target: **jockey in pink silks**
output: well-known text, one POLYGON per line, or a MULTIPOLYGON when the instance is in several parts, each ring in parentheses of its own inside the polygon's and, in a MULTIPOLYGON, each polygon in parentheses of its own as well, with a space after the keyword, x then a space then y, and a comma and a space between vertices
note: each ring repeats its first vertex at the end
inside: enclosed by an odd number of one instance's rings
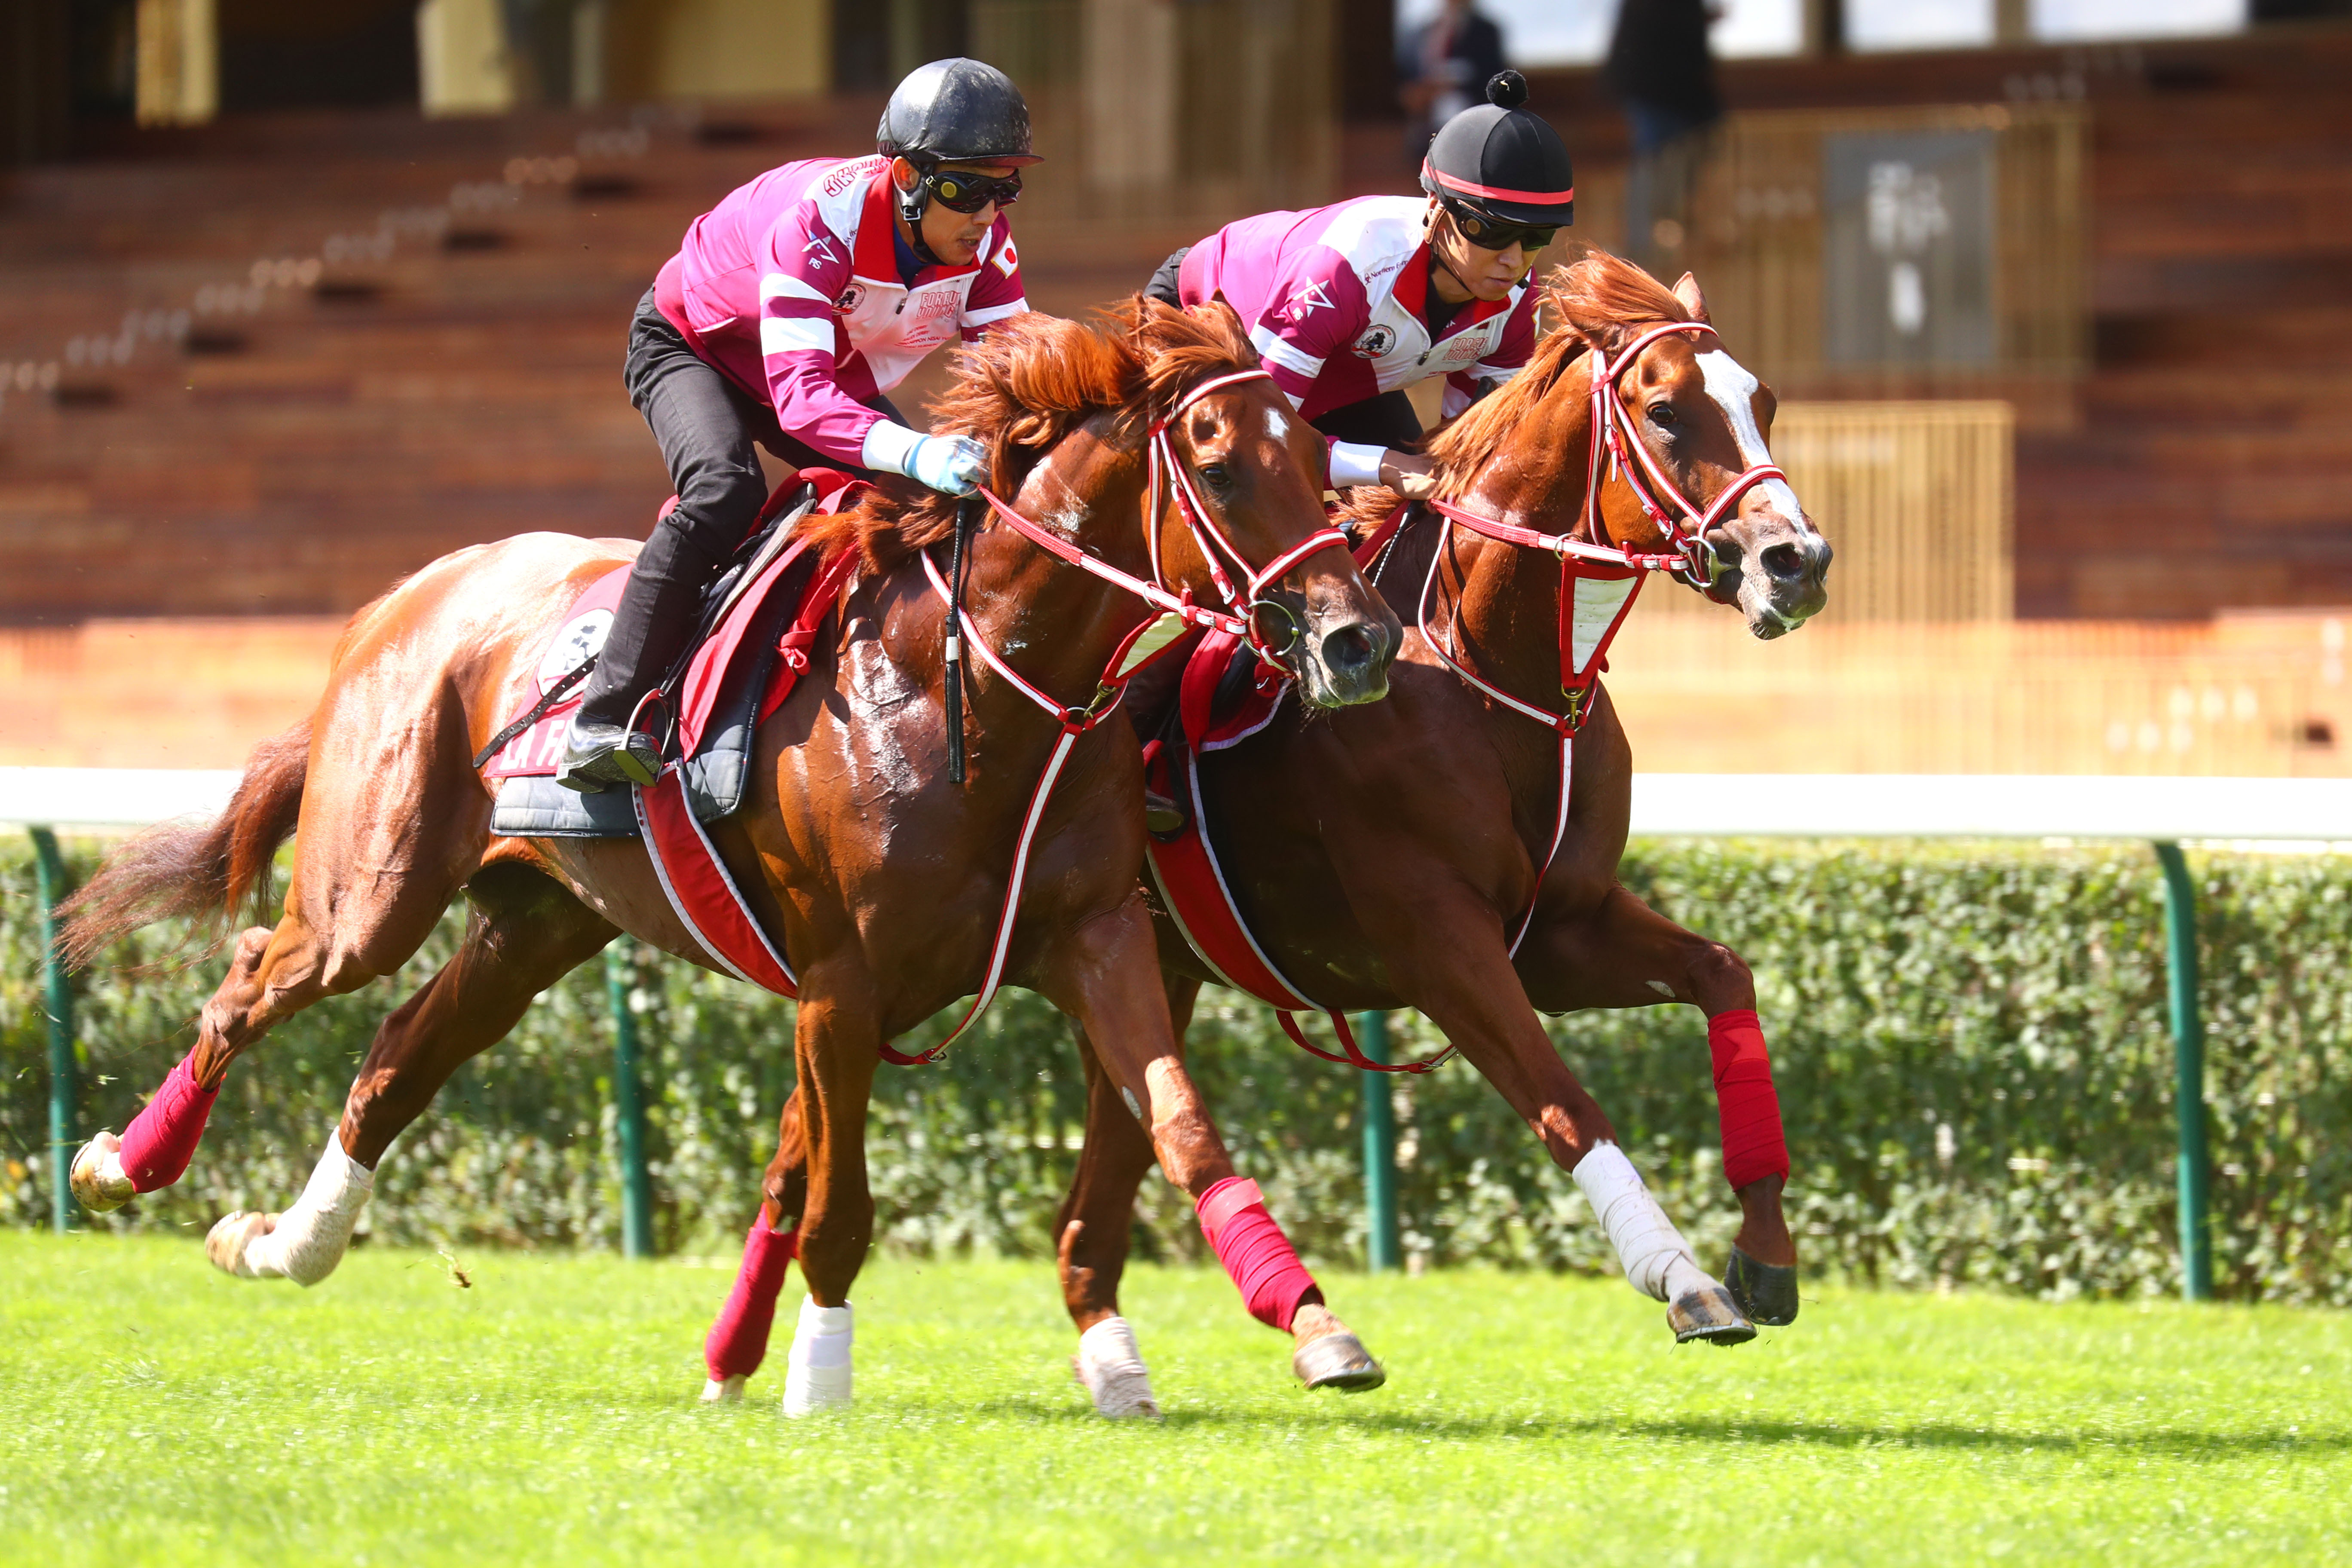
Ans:
POLYGON ((1021 194, 1021 167, 1034 163, 1027 106, 1010 79, 982 61, 960 58, 929 63, 908 75, 888 100, 873 156, 793 162, 760 175, 697 219, 637 308, 624 376, 664 454, 678 500, 641 551, 568 734, 558 782, 584 792, 655 781, 659 752, 634 722, 643 699, 687 653, 704 592, 742 544, 769 494, 755 444, 795 468, 822 465, 867 477, 888 471, 951 495, 971 494, 986 472, 986 450, 967 437, 924 436, 908 426, 886 395, 932 352, 1028 308, 1004 209, 1021 194))
POLYGON ((1487 82, 1486 101, 1455 114, 1433 137, 1421 174, 1425 198, 1374 195, 1304 212, 1275 212, 1240 220, 1168 258, 1145 291, 1168 302, 1189 305, 1221 297, 1239 312, 1266 367, 1306 419, 1329 439, 1332 486, 1384 484, 1411 499, 1430 493, 1430 464, 1415 451, 1423 431, 1403 389, 1435 375, 1447 378, 1441 411, 1448 418, 1524 366, 1535 344, 1537 294, 1528 282, 1536 257, 1573 217, 1573 174, 1568 152, 1553 127, 1526 108, 1524 79, 1505 70, 1487 82))

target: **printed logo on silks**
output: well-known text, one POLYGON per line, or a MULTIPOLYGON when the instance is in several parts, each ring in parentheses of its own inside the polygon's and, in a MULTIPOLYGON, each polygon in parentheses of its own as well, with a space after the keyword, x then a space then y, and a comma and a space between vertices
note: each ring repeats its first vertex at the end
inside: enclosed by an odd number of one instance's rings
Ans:
POLYGON ((1479 359, 1488 347, 1487 334, 1482 331, 1463 333, 1448 342, 1440 358, 1442 363, 1451 365, 1473 363, 1479 359))
POLYGON ((1337 308, 1321 280, 1313 280, 1298 290, 1276 314, 1277 319, 1284 320, 1294 325, 1302 324, 1318 309, 1337 308))
POLYGON ((1019 263, 1016 249, 1009 234, 993 260, 993 264, 1005 278, 1012 278, 1017 270, 1019 263))
POLYGON ((1369 361, 1376 360, 1389 353, 1395 346, 1398 335, 1394 329, 1386 325, 1375 325, 1356 341, 1351 351, 1358 358, 1369 361))
POLYGON ((586 612, 566 625, 556 636, 542 658, 537 673, 538 689, 543 693, 563 679, 584 660, 600 651, 614 618, 612 608, 597 608, 586 612))
POLYGON ((845 316, 854 314, 864 302, 866 297, 866 288, 862 284, 854 282, 842 292, 835 302, 835 309, 838 314, 845 316))

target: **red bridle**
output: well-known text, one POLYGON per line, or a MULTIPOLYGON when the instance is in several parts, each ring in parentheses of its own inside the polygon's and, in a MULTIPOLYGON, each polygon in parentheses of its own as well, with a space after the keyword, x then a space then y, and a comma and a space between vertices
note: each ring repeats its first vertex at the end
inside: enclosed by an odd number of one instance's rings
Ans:
MULTIPOLYGON (((1748 491, 1770 479, 1787 479, 1784 470, 1771 463, 1753 465, 1736 477, 1704 510, 1691 501, 1641 440, 1619 395, 1618 384, 1650 345, 1672 335, 1715 332, 1708 323, 1691 321, 1655 326, 1628 342, 1612 362, 1594 350, 1587 490, 1580 540, 1574 533, 1552 534, 1487 518, 1444 502, 1430 502, 1433 510, 1466 531, 1517 547, 1549 551, 1560 561, 1559 644, 1564 708, 1559 711, 1519 699, 1483 677, 1446 646, 1454 630, 1451 615, 1443 638, 1430 626, 1430 602, 1444 551, 1434 552, 1422 594, 1418 616, 1429 646, 1443 664, 1489 700, 1555 731, 1560 742, 1560 783, 1550 846, 1536 880, 1538 893, 1563 840, 1570 800, 1573 740, 1588 715, 1590 700, 1609 649, 1649 573, 1677 573, 1703 593, 1711 587, 1719 565, 1704 535, 1729 514, 1748 491), (1637 552, 1612 543, 1601 506, 1604 460, 1610 479, 1622 478, 1645 513, 1666 535, 1665 550, 1637 552)), ((1509 944, 1514 956, 1533 918, 1533 899, 1509 944)))

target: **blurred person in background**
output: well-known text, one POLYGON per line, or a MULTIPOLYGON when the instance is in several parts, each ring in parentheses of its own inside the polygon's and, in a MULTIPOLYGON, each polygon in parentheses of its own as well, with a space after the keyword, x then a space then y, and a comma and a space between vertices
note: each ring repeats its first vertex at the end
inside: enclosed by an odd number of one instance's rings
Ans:
POLYGON ((1474 0, 1445 0, 1437 16, 1406 32, 1400 41, 1398 58, 1399 98, 1408 115, 1404 153, 1408 165, 1419 165, 1436 130, 1480 100, 1480 87, 1508 68, 1499 25, 1475 9, 1474 0))
POLYGON ((642 548, 569 731, 557 780, 582 793, 655 781, 659 751, 634 721, 644 698, 688 649, 704 592, 743 542, 770 492, 754 443, 794 468, 825 465, 864 477, 893 472, 947 495, 970 495, 987 475, 987 449, 967 437, 926 436, 908 426, 885 395, 936 349, 1028 309, 1004 209, 1020 195, 1022 167, 1035 163, 1025 100, 1001 70, 958 58, 922 66, 899 83, 884 111, 873 156, 788 163, 739 188, 688 226, 683 243, 640 301, 632 325, 624 379, 660 447, 678 499, 642 548))
POLYGON ((1709 43, 1709 26, 1722 9, 1707 0, 1622 0, 1602 73, 1627 112, 1633 153, 1627 192, 1628 252, 1660 277, 1675 265, 1688 229, 1690 192, 1710 129, 1723 113, 1709 43))

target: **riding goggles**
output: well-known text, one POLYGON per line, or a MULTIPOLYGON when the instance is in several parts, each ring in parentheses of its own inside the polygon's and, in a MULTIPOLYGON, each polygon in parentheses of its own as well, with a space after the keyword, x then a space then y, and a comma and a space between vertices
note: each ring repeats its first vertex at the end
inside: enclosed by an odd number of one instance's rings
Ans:
POLYGON ((1449 200, 1444 204, 1461 235, 1476 247, 1497 252, 1508 249, 1517 243, 1531 257, 1548 247, 1554 239, 1560 225, 1532 226, 1508 223, 1482 214, 1467 205, 1449 200))
POLYGON ((993 177, 962 171, 935 170, 924 174, 924 183, 932 199, 947 209, 965 215, 977 213, 992 203, 1001 209, 1018 201, 1022 189, 1022 179, 1018 171, 1003 177, 993 177))

